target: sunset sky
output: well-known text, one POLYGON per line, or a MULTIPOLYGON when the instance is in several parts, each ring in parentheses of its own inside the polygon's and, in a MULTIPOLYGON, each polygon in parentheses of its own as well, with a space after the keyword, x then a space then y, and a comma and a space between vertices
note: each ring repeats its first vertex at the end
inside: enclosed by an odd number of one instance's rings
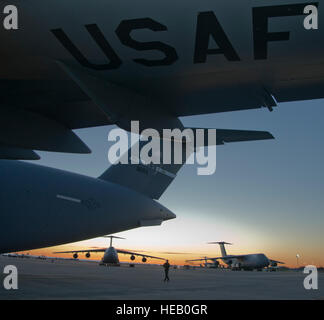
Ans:
MULTIPOLYGON (((226 248, 230 254, 264 253, 270 258, 286 262, 288 266, 296 267, 296 253, 300 255, 299 265, 314 264, 318 266, 324 265, 324 147, 324 100, 283 103, 271 113, 265 109, 181 118, 185 126, 234 129, 267 130, 275 136, 276 140, 254 142, 234 143, 217 147, 217 172, 211 176, 197 176, 195 165, 187 165, 182 168, 177 177, 161 198, 160 202, 176 214, 178 218, 166 222, 160 227, 147 227, 119 233, 127 239, 114 241, 115 248, 145 251, 149 254, 169 258, 172 263, 183 264, 186 259, 208 256, 220 256, 219 246, 205 244, 210 241, 226 241, 235 244, 226 248), (179 253, 170 255, 168 252, 179 253)), ((40 152, 42 159, 36 163, 96 177, 106 170, 109 164, 107 158, 108 147, 107 134, 112 127, 93 128, 75 131, 93 152, 90 156, 40 152)), ((53 248, 30 251, 30 254, 42 254, 51 255, 54 250, 71 250, 95 247, 105 247, 108 243, 107 239, 98 238, 53 248)), ((128 257, 120 256, 120 261, 128 261, 128 257)), ((92 256, 100 260, 101 255, 92 256)))

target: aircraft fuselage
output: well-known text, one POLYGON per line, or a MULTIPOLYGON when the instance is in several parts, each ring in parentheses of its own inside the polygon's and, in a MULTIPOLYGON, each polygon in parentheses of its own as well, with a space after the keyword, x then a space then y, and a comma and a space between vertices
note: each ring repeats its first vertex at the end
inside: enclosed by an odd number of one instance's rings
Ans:
POLYGON ((240 257, 236 258, 234 257, 228 258, 224 257, 222 260, 224 263, 231 267, 239 269, 253 270, 254 269, 262 269, 269 266, 269 259, 263 254, 246 254, 248 255, 244 255, 244 258, 240 257))
POLYGON ((1 178, 0 195, 1 228, 0 237, 0 253, 27 250, 73 242, 140 227, 146 221, 162 221, 176 217, 170 211, 155 201, 127 188, 106 181, 46 167, 15 161, 0 160, 0 174, 1 178))
POLYGON ((115 265, 119 265, 119 260, 118 253, 114 247, 108 247, 104 254, 103 258, 102 256, 101 264, 108 264, 115 265))

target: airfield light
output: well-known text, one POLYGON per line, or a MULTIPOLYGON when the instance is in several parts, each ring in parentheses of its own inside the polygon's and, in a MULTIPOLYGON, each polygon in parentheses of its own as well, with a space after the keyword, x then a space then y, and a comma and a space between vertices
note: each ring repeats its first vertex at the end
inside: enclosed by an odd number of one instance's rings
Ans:
POLYGON ((299 261, 300 255, 298 254, 296 254, 297 265, 297 269, 299 266, 299 261))

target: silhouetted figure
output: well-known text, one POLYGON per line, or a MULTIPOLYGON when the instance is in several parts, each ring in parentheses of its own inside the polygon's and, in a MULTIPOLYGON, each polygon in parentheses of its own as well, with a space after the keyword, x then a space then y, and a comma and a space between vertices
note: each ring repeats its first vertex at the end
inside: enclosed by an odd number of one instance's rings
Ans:
POLYGON ((163 268, 164 266, 165 275, 164 282, 167 281, 169 281, 170 280, 168 276, 170 265, 168 260, 164 263, 163 268))

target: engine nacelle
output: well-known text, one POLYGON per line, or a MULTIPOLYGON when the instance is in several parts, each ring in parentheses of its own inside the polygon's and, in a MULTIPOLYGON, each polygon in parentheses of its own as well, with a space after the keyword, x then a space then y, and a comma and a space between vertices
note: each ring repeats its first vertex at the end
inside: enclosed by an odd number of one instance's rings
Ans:
POLYGON ((275 262, 271 262, 270 266, 271 264, 271 267, 277 267, 278 264, 275 262))
POLYGON ((74 253, 73 256, 74 259, 77 259, 78 258, 78 254, 76 253, 74 253))
POLYGON ((129 258, 133 261, 135 260, 135 256, 133 255, 129 258))
POLYGON ((142 261, 144 264, 147 260, 147 258, 143 257, 142 260, 142 261))
POLYGON ((87 257, 85 258, 90 258, 90 256, 91 256, 89 252, 88 253, 87 252, 85 256, 87 257))

